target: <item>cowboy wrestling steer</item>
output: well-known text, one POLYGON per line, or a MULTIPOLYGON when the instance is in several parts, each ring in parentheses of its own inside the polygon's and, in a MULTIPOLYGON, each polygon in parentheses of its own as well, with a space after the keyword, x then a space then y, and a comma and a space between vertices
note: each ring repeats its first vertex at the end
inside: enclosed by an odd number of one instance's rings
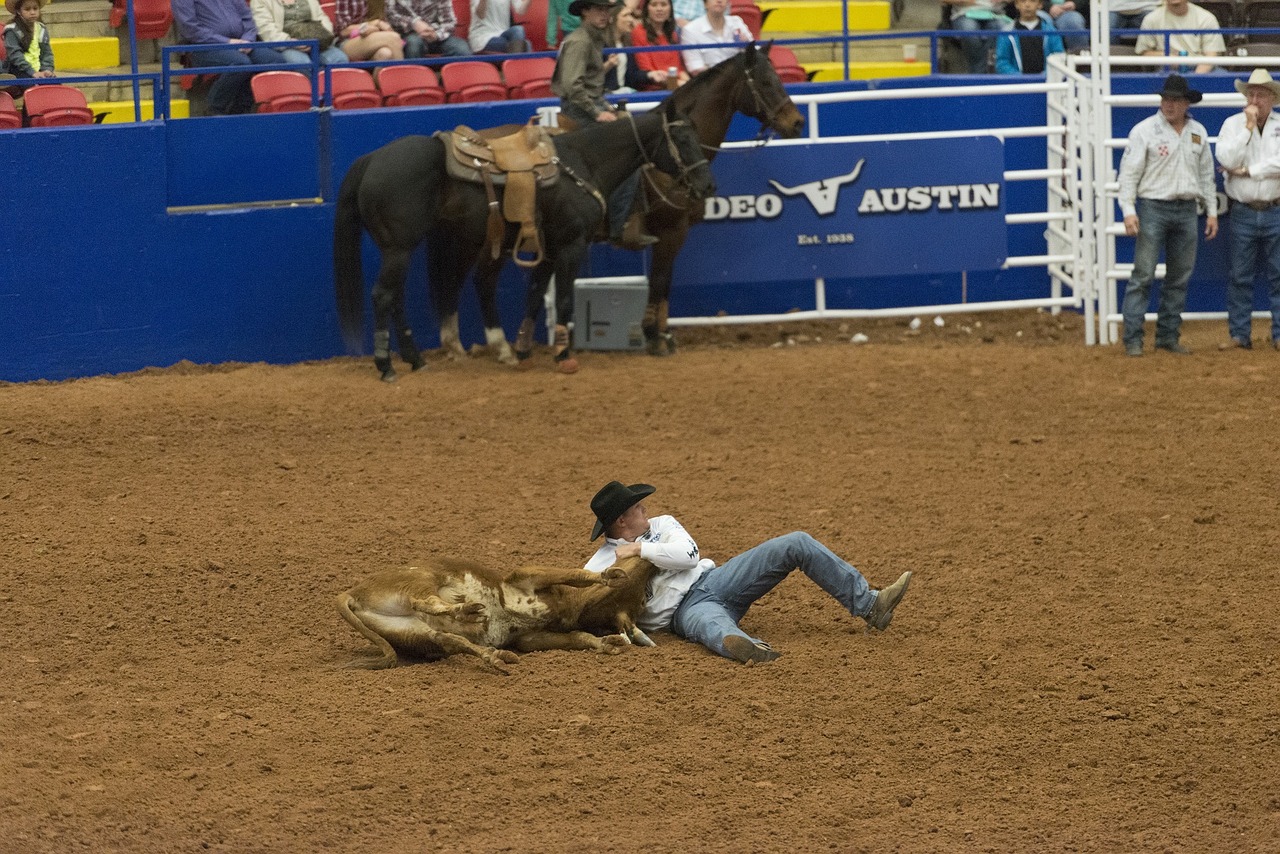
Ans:
POLYGON ((455 654, 473 654, 496 669, 518 660, 517 652, 548 650, 589 650, 610 654, 621 652, 628 644, 655 645, 633 622, 642 608, 647 584, 655 570, 649 561, 636 557, 623 560, 600 574, 578 569, 527 567, 503 571, 460 559, 437 558, 416 566, 377 572, 338 597, 337 606, 342 617, 382 652, 380 658, 358 666, 379 669, 396 665, 400 656, 434 661, 455 654), (600 638, 592 631, 613 632, 600 638))

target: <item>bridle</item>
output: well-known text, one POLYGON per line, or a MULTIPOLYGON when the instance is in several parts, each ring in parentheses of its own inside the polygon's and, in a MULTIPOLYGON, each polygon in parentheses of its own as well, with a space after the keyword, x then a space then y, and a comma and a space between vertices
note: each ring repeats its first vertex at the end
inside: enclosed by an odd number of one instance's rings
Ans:
MULTIPOLYGON (((701 166, 708 165, 709 161, 704 156, 691 163, 686 163, 672 135, 672 128, 678 125, 693 127, 686 119, 670 120, 665 112, 661 113, 663 136, 667 146, 667 150, 678 171, 673 177, 676 183, 687 191, 692 192, 692 182, 690 176, 693 171, 701 166)), ((629 120, 633 136, 645 160, 642 172, 648 182, 666 204, 676 206, 661 191, 649 176, 651 168, 658 168, 640 140, 634 117, 629 113, 622 113, 629 120)))
MULTIPOLYGON (((674 178, 675 182, 692 195, 691 173, 700 166, 709 165, 705 157, 686 164, 671 133, 671 128, 676 125, 692 126, 686 119, 670 120, 664 111, 661 115, 663 134, 669 153, 679 172, 674 178)), ((658 168, 640 137, 633 114, 623 110, 618 119, 628 121, 635 141, 644 161, 641 173, 663 202, 673 207, 681 207, 668 198, 656 185, 650 175, 651 171, 658 168)), ((577 174, 569 165, 556 156, 551 161, 581 189, 593 197, 607 217, 607 201, 597 188, 577 174)))
POLYGON ((752 97, 756 112, 751 116, 761 122, 761 127, 756 137, 757 141, 765 141, 768 134, 773 132, 772 125, 778 114, 790 103, 789 99, 785 94, 771 106, 765 100, 759 89, 758 84, 749 67, 743 70, 747 87, 752 97))

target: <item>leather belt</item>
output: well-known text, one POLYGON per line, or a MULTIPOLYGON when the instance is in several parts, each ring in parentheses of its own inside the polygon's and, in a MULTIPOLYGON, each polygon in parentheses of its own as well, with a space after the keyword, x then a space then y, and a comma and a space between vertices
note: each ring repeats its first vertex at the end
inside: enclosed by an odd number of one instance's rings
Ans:
POLYGON ((1280 200, 1248 202, 1236 199, 1232 199, 1232 203, 1243 205, 1255 211, 1262 212, 1273 208, 1280 207, 1280 200))

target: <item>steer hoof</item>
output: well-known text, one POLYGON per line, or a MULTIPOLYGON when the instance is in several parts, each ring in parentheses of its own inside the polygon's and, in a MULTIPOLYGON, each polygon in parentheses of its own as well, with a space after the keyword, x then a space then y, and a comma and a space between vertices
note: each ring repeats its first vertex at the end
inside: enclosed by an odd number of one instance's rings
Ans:
POLYGON ((627 647, 631 645, 630 641, 624 636, 620 634, 606 636, 600 639, 601 643, 599 650, 602 654, 611 655, 615 655, 625 651, 627 647))

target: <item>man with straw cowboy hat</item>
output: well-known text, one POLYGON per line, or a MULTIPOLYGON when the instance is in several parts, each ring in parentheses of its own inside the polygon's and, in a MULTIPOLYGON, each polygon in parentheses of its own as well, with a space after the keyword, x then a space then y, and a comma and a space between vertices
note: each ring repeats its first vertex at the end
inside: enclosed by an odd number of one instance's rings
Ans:
POLYGON ((1204 237, 1211 240, 1217 233, 1217 201, 1213 160, 1204 126, 1188 116, 1188 107, 1202 99, 1200 92, 1190 88, 1182 75, 1170 74, 1163 84, 1159 112, 1137 124, 1130 133, 1120 167, 1118 201, 1124 217, 1125 234, 1137 238, 1132 272, 1125 291, 1123 306, 1125 347, 1128 356, 1142 356, 1145 314, 1149 304, 1150 288, 1161 249, 1165 252, 1166 274, 1162 285, 1155 338, 1156 349, 1187 356, 1191 353, 1179 340, 1188 282, 1196 261, 1198 208, 1202 204, 1207 216, 1204 237))
POLYGON ((1230 200, 1230 276, 1227 288, 1228 328, 1230 339, 1221 349, 1252 349, 1251 322, 1255 278, 1262 261, 1270 284, 1271 340, 1273 348, 1280 349, 1280 114, 1275 113, 1280 86, 1266 69, 1257 68, 1246 81, 1235 80, 1235 88, 1246 97, 1244 109, 1224 120, 1218 137, 1216 155, 1224 173, 1224 188, 1230 200))
POLYGON ((639 556, 653 563, 659 571, 650 582, 643 612, 635 622, 644 631, 670 630, 679 636, 699 643, 717 654, 745 664, 772 662, 781 655, 769 645, 748 635, 738 625, 750 606, 798 568, 853 615, 862 617, 870 629, 888 629, 895 609, 906 592, 912 573, 904 572, 895 583, 878 591, 871 589, 861 573, 807 533, 796 532, 774 538, 718 565, 701 556, 696 542, 672 515, 649 518, 643 500, 656 491, 654 486, 611 481, 598 491, 589 504, 596 519, 591 539, 605 535, 605 541, 585 566, 588 571, 602 572, 623 557, 639 556))

